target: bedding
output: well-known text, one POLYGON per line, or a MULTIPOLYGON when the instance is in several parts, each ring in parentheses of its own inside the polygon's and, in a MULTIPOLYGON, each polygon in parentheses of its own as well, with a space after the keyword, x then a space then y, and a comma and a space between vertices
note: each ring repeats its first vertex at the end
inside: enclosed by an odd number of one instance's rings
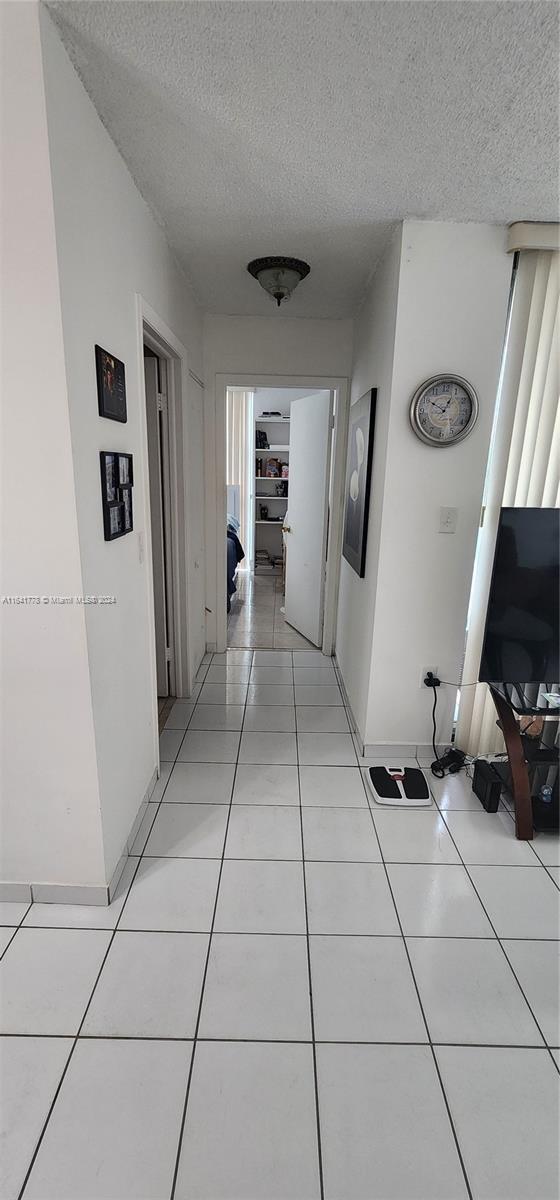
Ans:
MULTIPOLYGON (((227 564, 227 612, 230 612, 232 595, 236 592, 235 576, 239 562, 245 557, 243 548, 240 541, 232 519, 228 518, 226 534, 227 564)), ((239 528, 237 520, 235 524, 239 528)))

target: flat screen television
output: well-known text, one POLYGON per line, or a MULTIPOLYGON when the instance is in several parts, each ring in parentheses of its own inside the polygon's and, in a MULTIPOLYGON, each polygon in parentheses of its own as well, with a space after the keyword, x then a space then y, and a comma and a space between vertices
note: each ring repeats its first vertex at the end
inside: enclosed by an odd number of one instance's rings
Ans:
POLYGON ((559 564, 560 510, 549 508, 508 508, 502 508, 498 530, 479 675, 479 681, 514 683, 559 683, 559 564))

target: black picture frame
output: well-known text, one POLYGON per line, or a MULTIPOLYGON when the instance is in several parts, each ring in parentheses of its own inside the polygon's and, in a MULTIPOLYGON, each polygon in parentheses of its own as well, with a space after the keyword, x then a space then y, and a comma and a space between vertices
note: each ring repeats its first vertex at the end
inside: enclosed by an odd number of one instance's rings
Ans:
POLYGON ((125 369, 123 362, 96 344, 95 352, 98 404, 99 416, 126 424, 127 418, 125 369))
POLYGON ((132 531, 133 523, 132 489, 133 483, 133 455, 118 451, 100 451, 100 464, 104 537, 106 541, 114 540, 132 531), (127 482, 120 484, 120 478, 125 478, 127 482))
POLYGON ((359 577, 363 578, 365 574, 369 509, 377 396, 377 388, 372 388, 350 407, 345 485, 343 546, 342 555, 359 577))

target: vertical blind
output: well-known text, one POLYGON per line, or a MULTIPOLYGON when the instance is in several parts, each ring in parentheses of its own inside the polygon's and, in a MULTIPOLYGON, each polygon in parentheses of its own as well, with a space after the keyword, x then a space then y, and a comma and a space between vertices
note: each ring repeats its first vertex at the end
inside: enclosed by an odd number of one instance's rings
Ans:
MULTIPOLYGON (((496 535, 501 507, 558 507, 560 502, 559 307, 559 252, 555 250, 522 250, 519 255, 506 336, 483 508, 484 518, 478 541, 470 601, 463 679, 466 684, 476 680, 480 662, 496 535)), ((456 739, 458 747, 473 755, 496 753, 503 749, 503 739, 496 725, 496 712, 486 683, 462 688, 456 739)))

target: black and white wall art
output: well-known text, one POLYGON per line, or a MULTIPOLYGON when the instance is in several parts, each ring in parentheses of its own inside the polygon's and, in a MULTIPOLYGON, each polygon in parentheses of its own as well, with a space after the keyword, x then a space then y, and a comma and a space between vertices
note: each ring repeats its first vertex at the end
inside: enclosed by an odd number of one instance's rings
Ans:
POLYGON ((358 575, 364 577, 365 567, 374 431, 377 390, 373 387, 355 403, 351 405, 346 469, 343 556, 358 575))

